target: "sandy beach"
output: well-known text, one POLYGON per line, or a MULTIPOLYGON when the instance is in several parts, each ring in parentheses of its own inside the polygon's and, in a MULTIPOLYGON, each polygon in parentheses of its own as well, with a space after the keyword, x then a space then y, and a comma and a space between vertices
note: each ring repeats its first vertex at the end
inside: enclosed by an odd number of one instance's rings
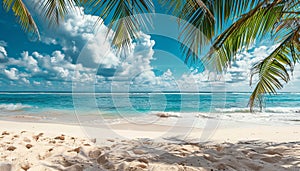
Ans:
POLYGON ((0 171, 16 170, 43 171, 62 170, 76 171, 85 170, 91 171, 94 170, 133 170, 143 171, 150 170, 156 171, 173 170, 183 171, 206 170, 261 170, 263 171, 268 170, 273 171, 280 170, 300 170, 300 125, 278 125, 274 126, 240 122, 221 122, 218 127, 212 131, 209 131, 210 135, 206 140, 200 138, 203 134, 205 130, 199 129, 193 129, 186 135, 181 135, 176 129, 181 130, 184 128, 171 128, 167 126, 152 125, 118 124, 106 127, 100 128, 85 127, 77 125, 71 125, 47 123, 25 122, 0 121, 0 157, 0 171), (170 130, 176 132, 170 133, 170 130))

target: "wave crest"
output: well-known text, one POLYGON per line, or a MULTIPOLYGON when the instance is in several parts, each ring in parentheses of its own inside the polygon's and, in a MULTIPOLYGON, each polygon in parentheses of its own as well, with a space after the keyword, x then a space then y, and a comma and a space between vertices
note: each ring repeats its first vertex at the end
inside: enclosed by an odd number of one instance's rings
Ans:
MULTIPOLYGON (((273 107, 271 108, 267 108, 263 109, 262 113, 300 113, 300 108, 281 107, 273 107)), ((228 113, 248 113, 250 112, 249 108, 217 108, 215 109, 217 112, 228 113)), ((259 111, 258 109, 257 111, 259 111)))
POLYGON ((11 103, 9 104, 0 104, 0 110, 9 111, 17 111, 28 108, 32 108, 32 106, 28 105, 24 105, 20 103, 15 104, 11 103))

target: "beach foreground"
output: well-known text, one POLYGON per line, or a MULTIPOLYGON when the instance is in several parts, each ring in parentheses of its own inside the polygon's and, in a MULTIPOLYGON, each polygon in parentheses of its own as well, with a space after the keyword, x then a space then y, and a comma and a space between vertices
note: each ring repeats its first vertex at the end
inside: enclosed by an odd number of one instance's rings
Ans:
POLYGON ((273 170, 300 170, 300 164, 300 126, 296 125, 288 125, 274 126, 250 124, 241 123, 233 125, 228 123, 220 125, 207 141, 198 141, 197 136, 201 133, 201 129, 192 130, 187 138, 182 139, 181 136, 165 137, 160 130, 168 129, 167 127, 150 125, 144 125, 142 130, 135 125, 125 124, 115 125, 111 128, 118 134, 123 136, 115 137, 103 129, 97 128, 93 128, 99 133, 97 139, 86 133, 86 130, 79 126, 71 125, 43 123, 0 121, 1 134, 0 137, 0 152, 1 156, 0 161, 0 170, 27 170, 31 171, 52 170, 67 170, 71 171, 84 170, 151 170, 155 171, 174 170, 190 171, 197 170, 273 170))

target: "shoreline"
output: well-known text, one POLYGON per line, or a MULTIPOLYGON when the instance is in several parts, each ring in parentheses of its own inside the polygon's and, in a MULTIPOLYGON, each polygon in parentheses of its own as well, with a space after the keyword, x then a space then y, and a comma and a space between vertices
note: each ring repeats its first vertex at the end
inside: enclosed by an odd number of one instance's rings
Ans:
POLYGON ((42 132, 50 134, 55 134, 59 133, 84 138, 96 138, 99 142, 103 142, 107 139, 111 138, 128 139, 146 138, 165 141, 166 138, 172 137, 178 137, 185 140, 194 141, 228 142, 235 143, 239 141, 250 140, 270 141, 279 142, 285 142, 300 141, 300 125, 290 125, 286 124, 282 125, 272 125, 272 123, 266 124, 236 121, 224 121, 208 120, 208 124, 203 128, 197 128, 177 126, 173 126, 153 124, 146 124, 126 123, 106 125, 106 124, 95 126, 64 123, 42 122, 37 122, 33 121, 29 122, 25 121, 16 121, 0 120, 0 131, 19 131, 42 132), (97 132, 103 132, 99 138, 97 132))
POLYGON ((154 124, 160 127, 168 126, 185 127, 195 127, 200 129, 204 127, 207 122, 211 120, 219 122, 226 125, 226 123, 236 125, 242 125, 239 123, 244 123, 247 125, 261 125, 286 126, 293 125, 300 126, 300 122, 298 118, 298 113, 260 113, 238 112, 240 113, 223 112, 158 112, 160 111, 140 114, 132 114, 125 115, 117 113, 115 114, 99 113, 95 112, 87 113, 86 114, 82 113, 77 114, 76 112, 70 110, 54 111, 49 110, 41 113, 36 111, 33 113, 25 111, 24 112, 20 111, 8 112, 1 116, 0 115, 0 120, 8 121, 27 122, 35 123, 36 122, 58 124, 76 125, 80 124, 95 127, 103 125, 113 125, 114 127, 118 127, 117 125, 127 124, 128 122, 135 123, 142 125, 149 125, 154 124))

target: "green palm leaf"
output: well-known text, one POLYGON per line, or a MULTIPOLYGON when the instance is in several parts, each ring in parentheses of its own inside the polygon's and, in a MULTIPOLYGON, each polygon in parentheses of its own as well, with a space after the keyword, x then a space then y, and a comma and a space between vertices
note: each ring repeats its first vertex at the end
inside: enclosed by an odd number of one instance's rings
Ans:
POLYGON ((274 5, 276 4, 265 4, 265 2, 260 2, 256 7, 245 14, 221 34, 217 37, 212 46, 208 54, 204 57, 203 61, 214 70, 220 73, 225 71, 230 65, 231 61, 235 60, 235 56, 239 51, 245 47, 247 48, 250 45, 257 39, 269 33, 273 30, 274 26, 279 20, 282 15, 282 12, 285 6, 281 4, 274 5))
POLYGON ((249 105, 252 112, 253 108, 257 102, 261 108, 265 93, 266 94, 275 94, 277 90, 283 88, 283 83, 287 83, 290 79, 289 71, 293 71, 295 63, 299 61, 300 44, 299 33, 299 6, 300 2, 293 0, 284 1, 278 0, 273 1, 260 1, 255 7, 245 14, 244 14, 227 29, 216 38, 208 54, 203 59, 209 69, 220 73, 225 72, 227 67, 230 67, 230 63, 235 60, 235 56, 240 50, 245 49, 255 41, 267 35, 273 34, 281 44, 270 56, 253 66, 252 70, 251 83, 252 85, 252 78, 254 75, 258 75, 258 81, 249 101, 249 105))
POLYGON ((41 3, 36 6, 40 9, 41 9, 42 15, 48 20, 49 24, 49 26, 53 26, 54 24, 58 25, 60 22, 64 20, 65 15, 71 12, 75 12, 75 6, 79 6, 81 5, 81 1, 79 0, 47 0, 43 2, 38 2, 41 3))
POLYGON ((150 13, 154 12, 154 6, 152 0, 105 0, 101 1, 97 0, 91 0, 87 3, 87 7, 96 14, 99 14, 99 17, 103 19, 103 23, 104 22, 110 23, 108 25, 109 31, 114 31, 113 34, 112 44, 119 50, 124 49, 129 49, 132 41, 132 39, 139 37, 139 33, 142 27, 147 28, 152 23, 150 18, 139 17, 138 14, 146 13, 150 13))
POLYGON ((186 63, 191 57, 193 61, 197 60, 199 56, 206 46, 210 44, 212 39, 216 36, 217 33, 221 31, 229 20, 232 21, 238 15, 252 7, 256 5, 260 1, 256 0, 226 0, 228 1, 220 0, 176 0, 170 1, 160 0, 161 4, 168 6, 172 10, 171 12, 178 17, 187 22, 179 22, 181 30, 181 33, 179 37, 180 41, 183 42, 182 51, 186 58, 186 63))
POLYGON ((259 102, 258 106, 262 107, 261 103, 264 94, 275 94, 277 89, 283 88, 282 82, 287 83, 290 79, 290 75, 288 71, 292 72, 295 64, 300 59, 299 48, 300 47, 299 40, 300 26, 299 28, 291 32, 286 35, 287 38, 267 57, 263 60, 253 66, 251 73, 251 79, 250 84, 252 84, 252 78, 254 75, 258 75, 258 81, 254 90, 250 98, 249 105, 252 112, 256 102, 259 102))
POLYGON ((12 10, 17 18, 22 28, 23 29, 27 32, 31 33, 36 36, 39 40, 40 38, 39 32, 37 26, 28 9, 22 0, 3 0, 3 6, 6 11, 12 10))

